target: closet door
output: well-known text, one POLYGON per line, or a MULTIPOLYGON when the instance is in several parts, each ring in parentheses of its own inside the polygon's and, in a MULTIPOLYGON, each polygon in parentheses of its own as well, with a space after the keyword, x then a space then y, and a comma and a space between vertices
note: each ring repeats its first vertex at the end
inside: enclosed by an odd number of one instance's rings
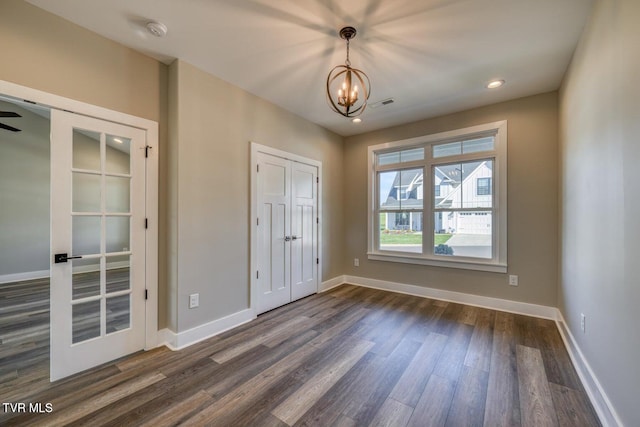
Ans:
POLYGON ((256 225, 257 233, 256 252, 257 268, 255 280, 256 308, 258 314, 272 309, 317 292, 318 280, 318 169, 319 167, 260 152, 257 154, 256 181, 256 225))
POLYGON ((291 251, 290 237, 291 221, 291 163, 287 160, 259 152, 258 163, 257 200, 258 217, 257 221, 258 237, 258 269, 257 273, 258 293, 258 314, 286 304, 291 301, 290 269, 291 251))
POLYGON ((318 259, 316 238, 317 234, 317 167, 300 163, 292 162, 292 192, 291 271, 292 301, 317 292, 317 265, 318 259))

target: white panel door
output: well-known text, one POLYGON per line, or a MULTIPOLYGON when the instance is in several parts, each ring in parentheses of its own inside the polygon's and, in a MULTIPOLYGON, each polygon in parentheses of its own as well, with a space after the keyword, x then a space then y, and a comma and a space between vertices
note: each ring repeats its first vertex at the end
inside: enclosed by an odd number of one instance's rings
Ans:
POLYGON ((256 212, 257 243, 256 266, 257 299, 256 308, 258 314, 272 309, 317 292, 318 282, 318 181, 318 167, 290 160, 258 151, 257 156, 256 187, 257 191, 256 212))
POLYGON ((285 159, 260 153, 258 157, 259 178, 257 183, 258 231, 258 269, 257 273, 258 295, 258 314, 286 304, 291 301, 290 251, 291 185, 291 170, 290 163, 285 159))
POLYGON ((295 162, 292 162, 292 215, 291 250, 292 300, 296 300, 317 292, 317 279, 318 275, 317 262, 317 243, 316 239, 317 233, 317 167, 295 162))
POLYGON ((51 115, 51 303, 51 381, 56 380, 142 349, 145 343, 145 156, 146 133, 142 130, 53 109, 51 115))

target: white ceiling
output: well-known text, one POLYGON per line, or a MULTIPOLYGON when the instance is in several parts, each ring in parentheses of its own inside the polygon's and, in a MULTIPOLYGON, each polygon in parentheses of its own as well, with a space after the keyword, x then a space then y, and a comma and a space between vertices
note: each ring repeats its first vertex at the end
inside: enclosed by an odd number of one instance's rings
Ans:
POLYGON ((557 89, 568 65, 593 4, 593 0, 195 0, 27 0, 33 4, 107 37, 167 63, 179 58, 324 127, 346 136, 557 89), (391 97, 396 101, 391 105, 365 111, 362 124, 354 124, 329 109, 325 94, 327 72, 345 61, 345 45, 337 33, 344 25, 356 26, 358 34, 351 44, 351 63, 369 74, 372 84, 371 103, 391 97), (149 20, 162 21, 169 29, 165 38, 154 38, 143 28, 149 20), (503 88, 488 91, 484 84, 495 78, 506 79, 503 88))

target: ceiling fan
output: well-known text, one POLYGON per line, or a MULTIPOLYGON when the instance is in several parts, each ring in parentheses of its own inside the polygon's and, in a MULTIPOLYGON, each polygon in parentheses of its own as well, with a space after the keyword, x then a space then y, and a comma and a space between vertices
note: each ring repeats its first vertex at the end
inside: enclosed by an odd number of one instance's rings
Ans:
MULTIPOLYGON (((7 111, 0 111, 0 118, 13 118, 22 117, 21 115, 15 112, 7 111)), ((3 129, 14 132, 18 132, 22 130, 0 122, 0 128, 3 129)))

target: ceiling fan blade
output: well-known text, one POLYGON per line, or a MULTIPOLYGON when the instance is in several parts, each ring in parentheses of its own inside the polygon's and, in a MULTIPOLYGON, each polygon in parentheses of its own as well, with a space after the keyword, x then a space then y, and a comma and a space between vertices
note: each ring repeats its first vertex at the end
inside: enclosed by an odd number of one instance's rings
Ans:
POLYGON ((23 117, 19 114, 14 112, 8 111, 0 111, 0 117, 6 117, 4 118, 11 117, 23 117))
POLYGON ((0 128, 3 129, 8 130, 14 132, 19 132, 22 130, 2 123, 0 123, 0 128))

